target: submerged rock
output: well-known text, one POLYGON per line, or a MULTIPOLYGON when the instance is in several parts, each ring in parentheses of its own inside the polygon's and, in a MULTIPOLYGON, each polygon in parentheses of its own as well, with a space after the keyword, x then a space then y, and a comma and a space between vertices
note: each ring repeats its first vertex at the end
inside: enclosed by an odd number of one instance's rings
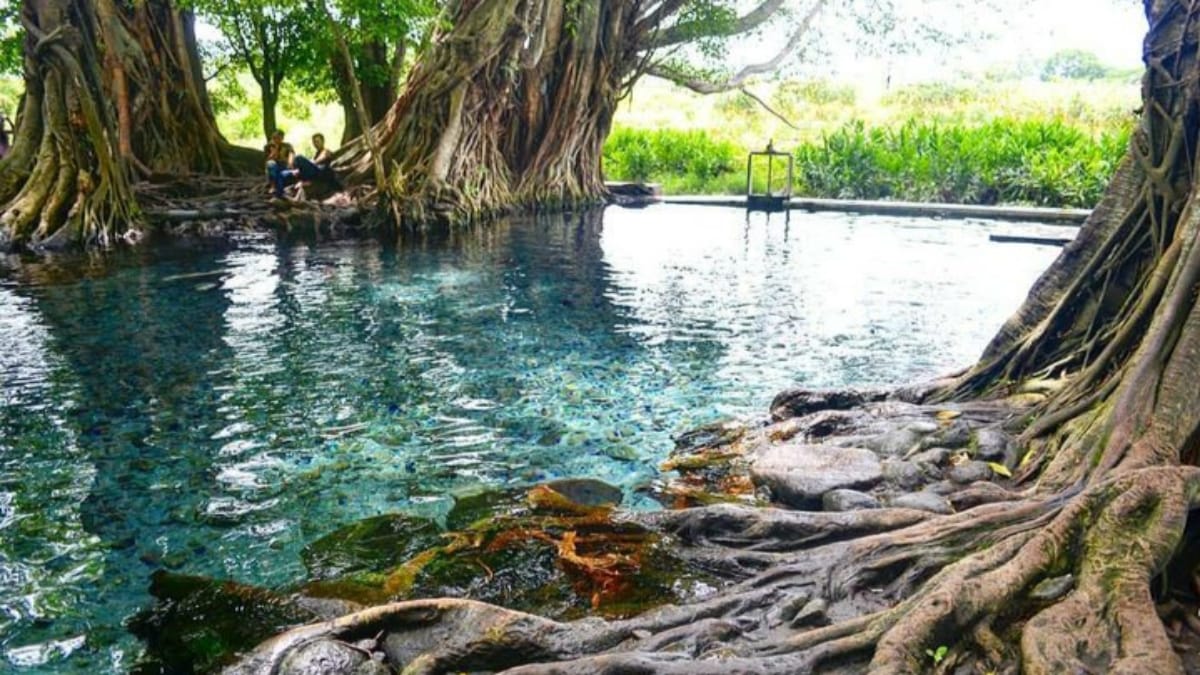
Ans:
POLYGON ((749 431, 745 424, 736 420, 722 420, 693 429, 674 437, 676 451, 693 451, 730 445, 740 440, 749 431))
POLYGON ((755 484, 768 487, 778 501, 799 508, 814 508, 818 506, 823 495, 831 490, 842 488, 864 488, 873 486, 883 479, 882 468, 878 458, 871 451, 859 448, 846 448, 823 445, 785 444, 767 448, 754 460, 750 467, 751 477, 755 484))
POLYGON ((598 479, 563 479, 551 481, 543 484, 576 504, 588 507, 615 506, 622 502, 623 496, 621 489, 599 480, 598 479))
POLYGON ((879 401, 886 398, 886 392, 871 390, 848 390, 818 391, 806 389, 791 389, 777 394, 770 404, 771 417, 776 421, 827 410, 847 410, 869 402, 879 401))
MULTIPOLYGON (((231 582, 170 573, 161 570, 152 574, 150 592, 156 599, 155 605, 135 615, 129 622, 129 631, 145 641, 147 648, 143 661, 135 668, 139 672, 210 672, 230 662, 236 653, 251 648, 267 638, 289 627, 328 617, 302 605, 297 598, 254 587, 231 582)), ((357 605, 339 603, 328 608, 337 615, 358 609, 357 605)))
POLYGON ((341 577, 358 572, 382 572, 396 566, 417 553, 440 543, 442 531, 433 521, 402 514, 387 514, 366 519, 338 529, 306 547, 300 555, 312 581, 341 577))
POLYGON ((837 512, 858 510, 875 509, 880 507, 879 501, 872 495, 854 490, 844 489, 836 489, 825 493, 822 498, 823 510, 837 512))
POLYGON ((429 597, 464 597, 558 618, 575 618, 594 612, 612 617, 625 616, 665 603, 681 601, 708 587, 709 576, 689 567, 660 535, 636 523, 612 520, 613 510, 622 497, 621 490, 599 480, 564 478, 522 490, 499 490, 459 496, 447 518, 448 530, 426 529, 419 518, 411 521, 421 534, 405 540, 391 529, 405 522, 371 519, 348 527, 320 541, 322 552, 345 541, 348 549, 372 541, 390 549, 369 556, 355 555, 353 564, 340 564, 343 569, 356 570, 340 578, 319 578, 303 586, 304 595, 343 598, 372 604, 429 597), (397 549, 405 555, 396 561, 397 549))

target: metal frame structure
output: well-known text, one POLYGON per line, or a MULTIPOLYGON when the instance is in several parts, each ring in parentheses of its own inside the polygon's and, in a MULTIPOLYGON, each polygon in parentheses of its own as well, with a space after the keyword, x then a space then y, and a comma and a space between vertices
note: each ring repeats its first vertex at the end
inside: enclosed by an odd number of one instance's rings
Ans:
POLYGON ((789 153, 775 150, 773 142, 769 142, 764 151, 756 151, 749 153, 747 161, 746 194, 746 206, 748 210, 777 211, 787 210, 792 195, 794 175, 794 157, 789 153), (754 193, 753 177, 754 163, 755 157, 767 157, 767 184, 765 193, 754 193), (773 169, 775 158, 784 157, 787 165, 786 182, 782 191, 777 192, 773 190, 773 169))

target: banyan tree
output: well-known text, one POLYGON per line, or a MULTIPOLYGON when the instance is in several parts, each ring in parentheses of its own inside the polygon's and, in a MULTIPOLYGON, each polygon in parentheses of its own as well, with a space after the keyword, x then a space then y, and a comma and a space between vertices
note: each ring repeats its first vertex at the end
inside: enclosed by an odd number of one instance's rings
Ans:
POLYGON ((258 159, 254 152, 229 145, 217 130, 203 83, 190 14, 160 0, 127 4, 109 0, 32 0, 22 4, 26 93, 11 151, 0 164, 0 248, 108 244, 139 232, 140 218, 132 187, 133 181, 155 174, 228 174, 257 169, 258 159))
MULTIPOLYGON (((741 35, 778 20, 787 8, 784 0, 766 0, 739 17, 723 13, 725 3, 633 0, 564 2, 560 0, 468 0, 449 3, 446 29, 410 72, 405 88, 383 121, 375 127, 373 141, 388 170, 387 196, 397 217, 412 227, 439 221, 459 223, 518 208, 553 208, 599 201, 605 193, 601 165, 602 146, 611 128, 617 102, 639 76, 649 72, 696 87, 699 76, 671 66, 671 51, 701 39, 741 35)), ((826 0, 817 0, 795 21, 780 51, 765 63, 749 65, 705 85, 710 92, 735 88, 754 75, 770 71, 795 49, 826 0)), ((374 175, 369 144, 362 141, 340 157, 340 166, 356 182, 370 181, 374 175)))

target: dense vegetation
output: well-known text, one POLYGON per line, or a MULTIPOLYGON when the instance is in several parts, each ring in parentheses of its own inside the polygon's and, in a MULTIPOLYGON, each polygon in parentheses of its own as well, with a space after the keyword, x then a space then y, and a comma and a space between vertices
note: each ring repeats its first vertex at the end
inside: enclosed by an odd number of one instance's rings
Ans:
MULTIPOLYGON (((1094 138, 1081 129, 1056 120, 1002 118, 977 126, 924 121, 914 118, 894 127, 870 127, 858 120, 796 148, 796 195, 845 199, 890 199, 981 204, 1010 203, 1089 208, 1099 200, 1127 145, 1129 130, 1118 128, 1094 138)), ((697 131, 619 129, 611 137, 605 149, 605 168, 611 179, 662 182, 668 194, 744 193, 747 150, 697 131)))
POLYGON ((1065 85, 1051 96, 1046 85, 1017 82, 993 83, 974 87, 927 83, 901 88, 860 104, 854 88, 815 81, 777 84, 770 98, 774 108, 795 120, 799 129, 789 128, 743 97, 719 100, 697 120, 658 118, 644 107, 658 106, 664 116, 676 94, 651 90, 641 101, 642 111, 617 118, 620 125, 604 147, 605 172, 610 179, 658 182, 673 194, 744 193, 747 154, 763 137, 776 139, 776 146, 795 152, 797 194, 811 197, 956 202, 978 204, 1010 203, 1089 208, 1098 201, 1126 149, 1134 120, 1126 95, 1135 91, 1135 86, 1122 82, 1065 85))

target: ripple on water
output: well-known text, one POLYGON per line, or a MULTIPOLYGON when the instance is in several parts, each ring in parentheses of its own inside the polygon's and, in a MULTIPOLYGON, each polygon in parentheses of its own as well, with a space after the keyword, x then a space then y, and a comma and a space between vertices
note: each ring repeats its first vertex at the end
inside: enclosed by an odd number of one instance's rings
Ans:
POLYGON ((993 224, 830 215, 746 219, 741 211, 666 206, 585 216, 502 223, 443 244, 398 248, 373 242, 281 243, 254 237, 217 250, 160 251, 78 265, 34 261, 0 271, 0 518, 0 670, 119 672, 138 654, 121 621, 147 601, 148 576, 156 567, 280 586, 304 575, 298 552, 309 542, 354 519, 399 510, 444 518, 456 495, 568 476, 591 476, 621 486, 634 509, 653 506, 636 490, 655 478, 675 432, 724 416, 761 415, 774 391, 787 386, 887 385, 936 374, 972 360, 1056 250, 988 243, 993 224))

